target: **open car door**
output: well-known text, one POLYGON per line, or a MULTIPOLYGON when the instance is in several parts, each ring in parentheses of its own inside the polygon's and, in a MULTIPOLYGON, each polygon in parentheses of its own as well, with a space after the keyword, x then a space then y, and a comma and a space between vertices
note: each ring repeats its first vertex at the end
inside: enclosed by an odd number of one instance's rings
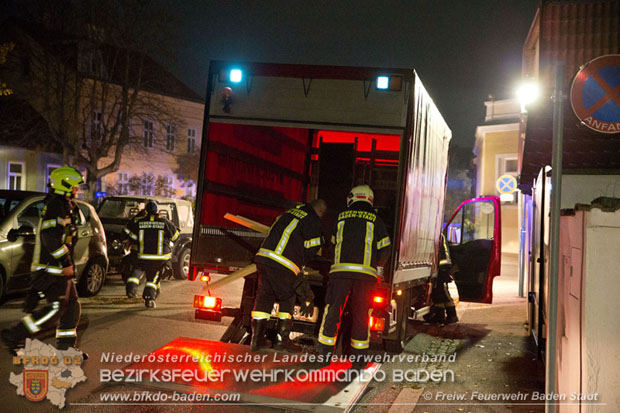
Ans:
POLYGON ((482 197, 464 201, 457 209, 444 227, 444 235, 447 239, 452 261, 458 268, 453 274, 461 301, 491 303, 493 296, 492 289, 494 277, 500 275, 501 257, 501 205, 499 197, 482 197))

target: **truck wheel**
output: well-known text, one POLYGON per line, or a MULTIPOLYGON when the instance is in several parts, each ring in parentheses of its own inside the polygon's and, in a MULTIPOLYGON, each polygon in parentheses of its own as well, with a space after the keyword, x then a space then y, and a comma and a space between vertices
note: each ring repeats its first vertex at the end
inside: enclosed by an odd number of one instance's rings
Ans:
POLYGON ((384 339, 384 347, 386 351, 396 353, 401 353, 403 350, 407 342, 407 332, 408 320, 410 301, 409 297, 410 297, 411 290, 404 290, 400 300, 397 301, 398 320, 397 333, 397 337, 394 339, 384 339))
POLYGON ((174 275, 175 279, 179 279, 180 280, 184 279, 188 279, 189 269, 191 250, 188 248, 184 248, 179 256, 179 260, 174 264, 174 275))
POLYGON ((88 263, 79 280, 77 285, 77 289, 80 296, 87 297, 91 297, 97 295, 101 289, 105 281, 106 272, 104 267, 98 260, 93 260, 92 262, 88 263))

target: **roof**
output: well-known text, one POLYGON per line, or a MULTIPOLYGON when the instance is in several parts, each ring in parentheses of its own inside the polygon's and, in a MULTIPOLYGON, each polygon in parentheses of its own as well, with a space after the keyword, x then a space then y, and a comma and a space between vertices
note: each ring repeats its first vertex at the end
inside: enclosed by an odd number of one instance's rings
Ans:
MULTIPOLYGON (((554 66, 556 61, 561 60, 566 63, 564 86, 565 95, 569 94, 572 80, 582 65, 601 55, 620 53, 620 1, 601 0, 567 1, 560 2, 544 0, 537 16, 539 20, 540 51, 539 80, 545 92, 541 96, 551 96, 554 66)), ((569 101, 565 101, 564 126, 563 173, 590 173, 594 174, 609 173, 620 170, 620 134, 605 134, 596 132, 581 124, 573 112, 569 101)), ((536 107, 529 109, 520 176, 520 187, 525 193, 529 193, 533 181, 542 167, 551 164, 553 125, 553 102, 549 99, 536 107)))
MULTIPOLYGON (((130 66, 130 79, 136 79, 139 75, 142 80, 140 87, 141 90, 199 103, 204 103, 204 99, 172 74, 172 73, 145 53, 141 51, 123 49, 111 44, 102 44, 97 46, 103 57, 103 62, 110 62, 105 68, 114 67, 114 71, 107 74, 106 78, 100 80, 120 84, 125 74, 123 65, 111 63, 118 61, 121 53, 129 53, 131 62, 143 62, 142 67, 137 63, 130 66)), ((78 68, 75 49, 79 48, 79 44, 89 42, 86 38, 50 31, 42 27, 27 22, 10 20, 3 22, 3 25, 10 25, 24 32, 38 43, 57 55, 61 53, 68 63, 78 68)), ((81 73, 87 77, 96 78, 90 73, 81 73)))
POLYGON ((39 113, 25 100, 19 98, 15 95, 5 96, 0 99, 0 141, 3 145, 14 146, 40 151, 49 152, 62 153, 62 148, 54 139, 47 123, 39 113))
POLYGON ((132 199, 141 201, 146 200, 152 200, 158 203, 179 203, 177 202, 186 203, 191 203, 185 200, 174 198, 164 197, 160 196, 138 195, 114 195, 110 196, 104 198, 104 200, 113 198, 128 199, 132 199))

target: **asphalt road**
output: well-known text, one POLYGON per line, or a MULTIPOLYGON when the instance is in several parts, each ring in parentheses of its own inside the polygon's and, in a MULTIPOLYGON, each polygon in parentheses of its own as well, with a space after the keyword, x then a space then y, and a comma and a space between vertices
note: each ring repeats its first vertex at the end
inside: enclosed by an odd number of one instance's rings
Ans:
MULTIPOLYGON (((79 384, 67 392, 67 405, 86 399, 93 393, 100 391, 99 371, 103 364, 100 362, 101 352, 115 352, 120 355, 130 352, 141 355, 147 354, 180 336, 218 340, 232 319, 224 317, 221 323, 194 320, 194 310, 192 306, 193 295, 201 293, 204 283, 198 281, 172 280, 162 282, 162 291, 157 301, 157 309, 146 309, 142 299, 126 299, 123 283, 118 275, 109 275, 106 283, 98 295, 91 298, 81 298, 82 314, 78 328, 79 348, 88 353, 90 359, 82 366, 88 381, 79 384)), ((22 367, 12 365, 12 358, 4 348, 0 354, 0 398, 2 404, 1 411, 23 411, 27 408, 32 412, 47 411, 52 410, 49 402, 33 403, 18 395, 14 386, 9 383, 9 372, 21 373, 22 367)), ((23 317, 22 307, 23 297, 14 296, 9 298, 0 306, 0 328, 7 328, 23 317)), ((238 306, 244 280, 237 280, 216 293, 222 298, 224 306, 238 306)), ((55 344, 55 326, 42 332, 36 338, 53 345, 55 344)), ((127 363, 108 363, 104 366, 111 369, 124 367, 127 363)))

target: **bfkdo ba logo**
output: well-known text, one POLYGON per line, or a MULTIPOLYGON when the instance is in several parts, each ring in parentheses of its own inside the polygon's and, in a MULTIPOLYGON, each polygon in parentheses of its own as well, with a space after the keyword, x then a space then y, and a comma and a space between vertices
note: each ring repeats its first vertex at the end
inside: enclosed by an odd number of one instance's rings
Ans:
POLYGON ((23 388, 25 397, 31 401, 38 402, 44 399, 48 392, 48 382, 49 378, 47 370, 23 370, 23 388))

